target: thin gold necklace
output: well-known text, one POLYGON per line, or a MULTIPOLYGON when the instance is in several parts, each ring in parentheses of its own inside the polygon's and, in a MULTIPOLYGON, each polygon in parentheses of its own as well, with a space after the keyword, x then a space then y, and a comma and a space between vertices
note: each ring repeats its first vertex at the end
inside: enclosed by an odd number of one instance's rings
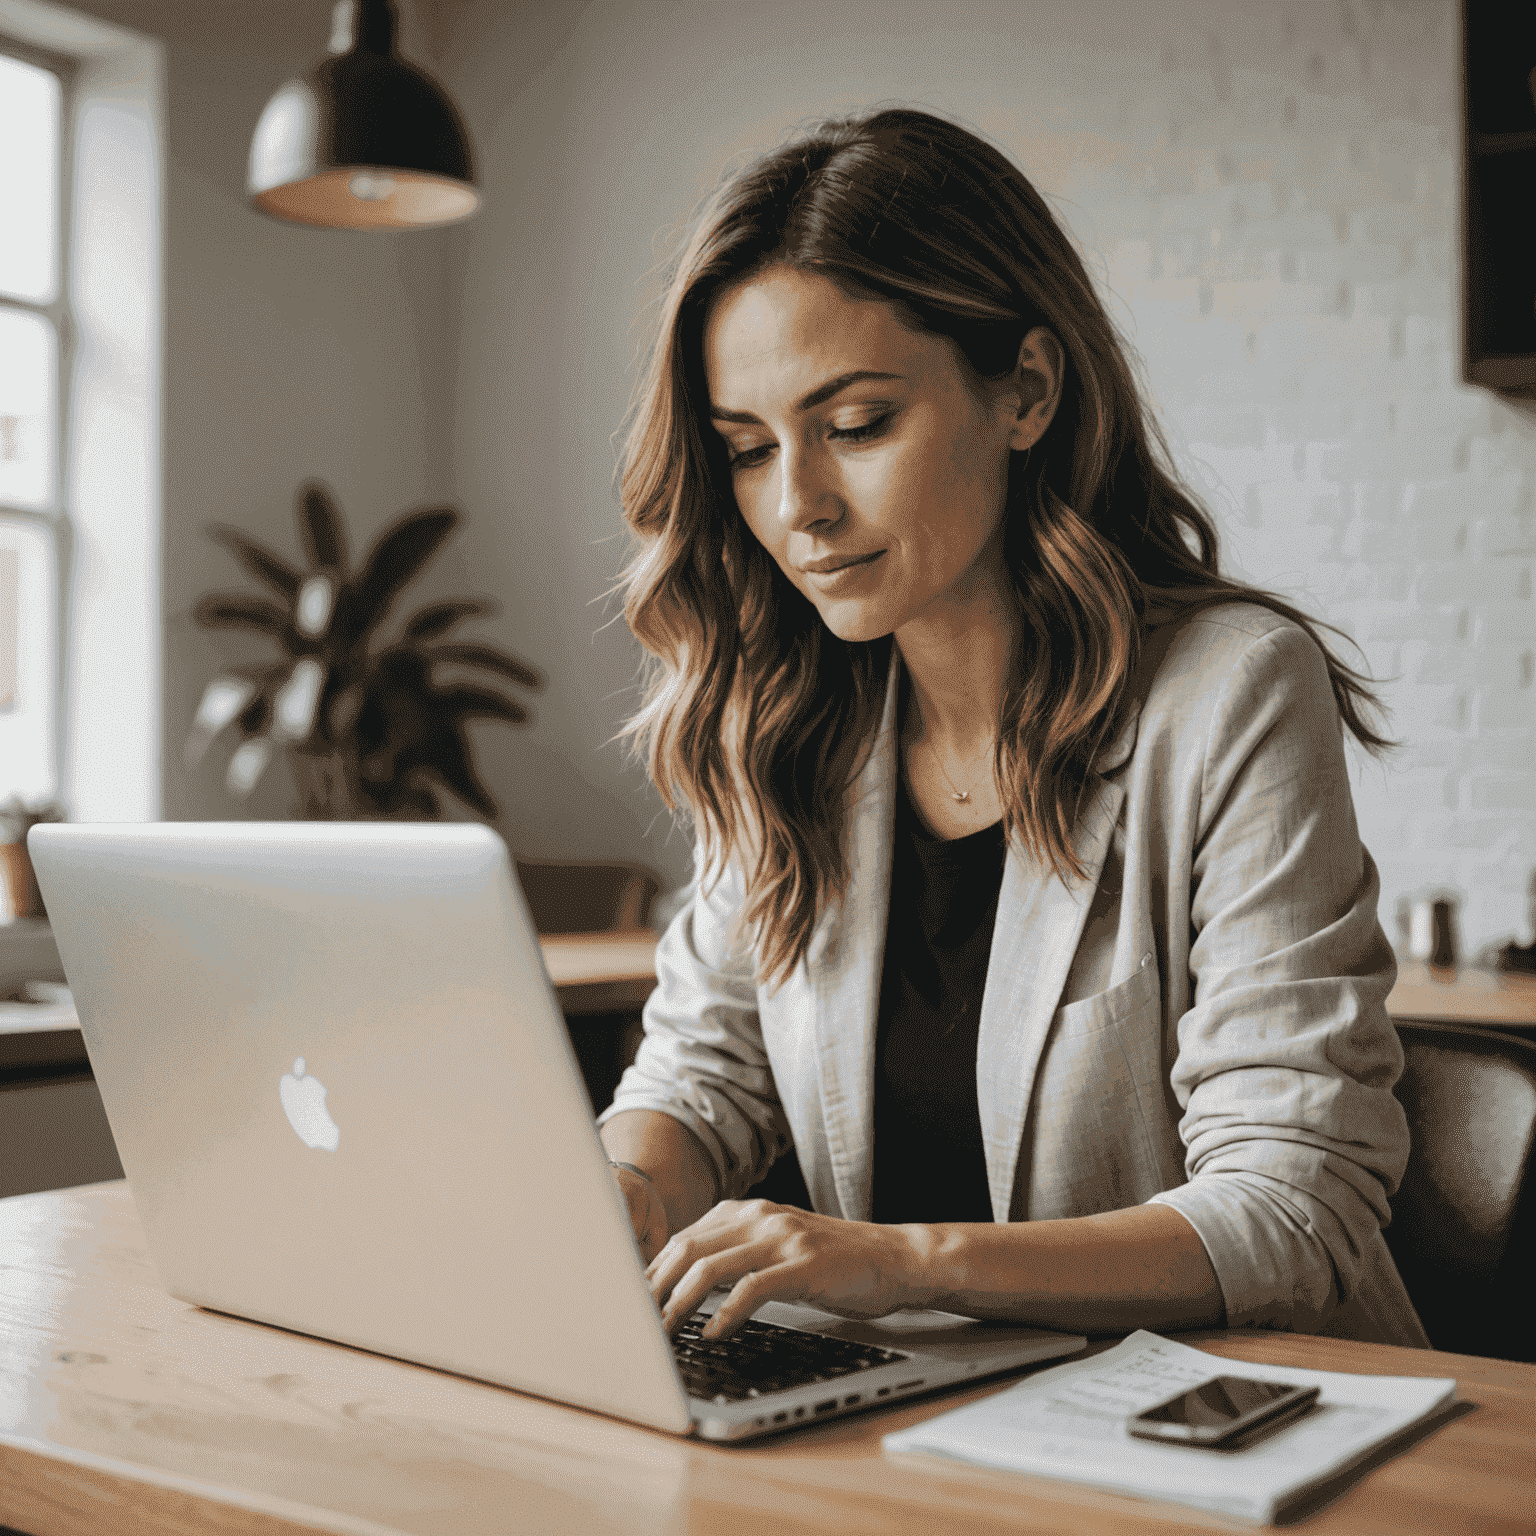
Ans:
POLYGON ((948 773, 935 746, 930 745, 929 750, 950 789, 952 798, 957 804, 963 804, 969 802, 971 790, 959 790, 948 773))

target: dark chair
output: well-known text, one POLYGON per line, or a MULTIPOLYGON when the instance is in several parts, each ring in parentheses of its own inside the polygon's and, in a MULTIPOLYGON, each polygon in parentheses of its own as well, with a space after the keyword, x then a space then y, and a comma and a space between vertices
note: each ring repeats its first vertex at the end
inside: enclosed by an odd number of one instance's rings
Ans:
POLYGON ((1440 1350, 1524 1361, 1536 1360, 1536 1178, 1531 1177, 1536 1140, 1536 1044, 1498 1031, 1448 1025, 1399 1023, 1407 1065, 1395 1091, 1409 1118, 1413 1149, 1385 1237, 1433 1346, 1440 1350))
POLYGON ((559 934, 644 929, 647 925, 651 906, 661 886, 653 871, 636 863, 585 861, 554 861, 519 857, 516 861, 517 874, 539 934, 559 934))

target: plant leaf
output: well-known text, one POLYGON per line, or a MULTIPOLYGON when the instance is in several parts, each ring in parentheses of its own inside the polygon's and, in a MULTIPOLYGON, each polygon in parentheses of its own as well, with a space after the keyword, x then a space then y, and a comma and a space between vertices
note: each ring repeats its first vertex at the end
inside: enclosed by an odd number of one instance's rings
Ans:
POLYGON ((465 599, 434 604, 420 610, 406 625, 403 634, 404 641, 421 641, 434 639, 445 633, 463 618, 495 612, 496 604, 481 600, 465 599))
POLYGON ((335 609, 336 583, 331 574, 319 573, 308 576, 302 583, 295 606, 295 629, 308 639, 319 641, 324 638, 335 609))
POLYGON ((269 599, 242 594, 211 594, 200 599, 193 609, 194 620, 205 628, 244 628, 281 636, 289 630, 289 614, 281 605, 269 599))
POLYGON ((459 721, 471 718, 495 718, 518 724, 523 723, 529 718, 527 710, 515 701, 491 690, 470 684, 461 684, 438 690, 437 696, 445 713, 459 721))
POLYGON ((209 535, 227 548, 245 570, 291 600, 297 595, 301 581, 301 574, 285 560, 251 539, 240 530, 228 525, 214 524, 207 528, 209 535))
POLYGON ((205 688, 193 722, 194 733, 212 738, 239 715, 260 690, 253 680, 222 674, 213 679, 205 688))
POLYGON ((305 483, 301 490, 298 504, 300 537, 306 554, 312 566, 339 572, 345 571, 347 559, 347 540, 345 527, 331 494, 321 482, 312 480, 305 483))
POLYGON ((376 656, 363 683, 364 698, 352 731, 363 753, 363 777, 379 780, 396 773, 395 758, 416 754, 438 729, 439 707, 430 686, 426 661, 418 652, 395 646, 376 656))
POLYGON ((380 536, 354 586, 355 608, 351 618, 358 634, 367 632, 383 617, 395 595, 427 562, 458 524, 458 513, 448 508, 437 508, 409 514, 395 523, 380 536))
POLYGON ((408 786, 399 801, 400 808, 416 812, 422 819, 431 820, 439 819, 441 815, 441 803, 429 784, 413 780, 408 786))
POLYGON ((272 732, 274 739, 284 744, 307 741, 313 730, 320 698, 326 682, 327 674, 322 664, 313 657, 305 657, 296 661, 289 676, 273 696, 274 726, 272 732))
POLYGON ((286 657, 279 661, 229 665, 224 670, 227 675, 243 678, 253 682, 262 687, 275 680, 286 676, 291 668, 291 658, 286 657))
POLYGON ((226 770, 226 783, 230 790, 242 799, 250 793, 273 755, 273 745, 267 737, 257 736, 244 741, 231 758, 226 770))
POLYGON ((536 690, 542 687, 544 679, 537 671, 517 658, 486 645, 475 643, 454 643, 450 642, 431 647, 423 652, 430 661, 482 667, 502 674, 530 689, 536 690))
POLYGON ((239 728, 243 736, 248 738, 259 735, 265 731, 272 715, 272 691, 264 688, 245 708, 237 718, 239 728))
MULTIPOLYGON (((240 715, 260 691, 255 681, 225 672, 214 678, 205 688, 183 749, 183 760, 189 768, 196 768, 214 739, 234 720, 240 715)), ((0 806, 0 816, 5 812, 0 806)))
POLYGON ((433 772, 466 804, 488 820, 494 820, 498 813, 497 805, 475 771, 470 750, 459 728, 444 728, 437 733, 423 754, 424 765, 433 772))
POLYGON ((354 683, 334 693, 330 700, 323 718, 323 732, 330 740, 340 740, 346 737, 357 723, 365 700, 364 690, 361 684, 354 683))

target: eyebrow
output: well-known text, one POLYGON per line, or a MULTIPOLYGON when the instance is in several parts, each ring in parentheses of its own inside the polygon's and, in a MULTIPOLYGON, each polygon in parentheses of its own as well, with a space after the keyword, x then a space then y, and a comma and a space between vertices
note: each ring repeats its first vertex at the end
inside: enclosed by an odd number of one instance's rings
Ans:
MULTIPOLYGON (((838 376, 822 384, 802 398, 797 404, 797 410, 804 412, 824 403, 852 384, 869 380, 894 380, 904 377, 898 374, 868 370, 855 370, 838 376)), ((710 417, 715 420, 759 425, 759 418, 749 412, 735 411, 711 405, 710 417)))

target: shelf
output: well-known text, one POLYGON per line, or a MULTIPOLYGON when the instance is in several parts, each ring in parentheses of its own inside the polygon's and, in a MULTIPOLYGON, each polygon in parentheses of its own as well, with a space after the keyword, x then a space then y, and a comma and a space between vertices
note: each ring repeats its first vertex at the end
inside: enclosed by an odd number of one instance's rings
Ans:
POLYGON ((1467 378, 1469 382, 1500 391, 1528 391, 1536 388, 1536 353, 1498 356, 1484 356, 1470 360, 1467 366, 1467 378))
POLYGON ((1536 128, 1533 124, 1531 64, 1536 58, 1536 5, 1512 6, 1505 0, 1462 0, 1462 120, 1464 132, 1462 219, 1463 278, 1462 309, 1463 378, 1470 383, 1510 398, 1536 396, 1536 128))
POLYGON ((1474 131, 1469 138, 1472 155, 1480 157, 1536 150, 1536 129, 1526 131, 1491 133, 1474 131))

